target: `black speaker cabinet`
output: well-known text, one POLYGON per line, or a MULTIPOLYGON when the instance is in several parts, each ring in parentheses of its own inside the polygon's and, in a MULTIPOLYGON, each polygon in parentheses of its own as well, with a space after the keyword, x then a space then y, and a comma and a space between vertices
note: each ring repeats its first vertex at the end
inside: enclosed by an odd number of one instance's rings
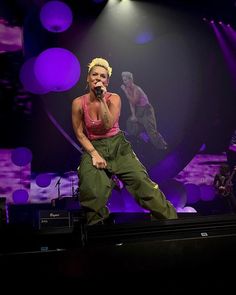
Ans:
POLYGON ((40 211, 39 212, 39 229, 58 228, 71 228, 72 226, 72 220, 70 212, 65 210, 42 210, 40 211))

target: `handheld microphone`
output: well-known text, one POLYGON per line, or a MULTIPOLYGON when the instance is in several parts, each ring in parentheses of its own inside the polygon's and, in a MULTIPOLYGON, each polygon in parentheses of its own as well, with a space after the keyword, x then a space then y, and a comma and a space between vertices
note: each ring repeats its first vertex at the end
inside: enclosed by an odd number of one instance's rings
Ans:
POLYGON ((96 87, 95 88, 95 94, 97 98, 101 100, 102 98, 103 91, 101 87, 102 86, 98 86, 96 87))

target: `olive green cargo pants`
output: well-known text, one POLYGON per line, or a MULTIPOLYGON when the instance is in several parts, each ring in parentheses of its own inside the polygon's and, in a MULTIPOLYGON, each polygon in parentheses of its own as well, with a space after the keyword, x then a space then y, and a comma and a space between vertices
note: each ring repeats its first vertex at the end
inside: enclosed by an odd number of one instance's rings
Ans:
POLYGON ((79 182, 79 200, 82 208, 85 210, 87 222, 90 226, 105 219, 109 216, 109 211, 106 205, 112 190, 114 186, 110 176, 115 173, 123 182, 127 190, 132 194, 139 205, 144 208, 150 211, 153 217, 157 219, 174 219, 178 217, 175 209, 171 203, 167 200, 159 188, 157 184, 151 181, 144 166, 143 166, 134 153, 130 144, 126 139, 122 131, 118 133, 118 134, 112 137, 98 140, 93 140, 92 143, 101 156, 106 160, 108 165, 106 169, 98 169, 92 165, 92 160, 90 155, 85 152, 82 156, 80 164, 78 168, 79 182))

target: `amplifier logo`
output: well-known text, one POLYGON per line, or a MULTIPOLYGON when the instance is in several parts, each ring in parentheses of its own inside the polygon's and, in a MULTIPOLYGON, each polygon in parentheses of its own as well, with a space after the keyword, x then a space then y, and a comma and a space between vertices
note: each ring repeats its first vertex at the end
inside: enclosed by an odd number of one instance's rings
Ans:
POLYGON ((50 215, 48 216, 55 218, 55 217, 59 217, 61 215, 59 213, 55 214, 57 213, 50 213, 50 215))

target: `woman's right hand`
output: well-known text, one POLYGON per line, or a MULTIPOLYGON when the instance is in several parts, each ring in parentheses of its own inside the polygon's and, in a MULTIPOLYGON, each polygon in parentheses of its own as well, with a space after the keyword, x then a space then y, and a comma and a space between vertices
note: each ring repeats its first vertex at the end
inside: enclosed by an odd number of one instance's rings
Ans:
POLYGON ((123 85, 122 83, 121 88, 124 92, 126 92, 126 88, 124 84, 123 85))
POLYGON ((135 115, 131 115, 133 116, 130 116, 130 121, 135 122, 139 121, 138 120, 136 116, 135 115))
POLYGON ((102 158, 97 151, 95 152, 91 155, 92 159, 92 162, 93 166, 97 168, 98 169, 105 169, 107 167, 107 163, 105 159, 102 158))

